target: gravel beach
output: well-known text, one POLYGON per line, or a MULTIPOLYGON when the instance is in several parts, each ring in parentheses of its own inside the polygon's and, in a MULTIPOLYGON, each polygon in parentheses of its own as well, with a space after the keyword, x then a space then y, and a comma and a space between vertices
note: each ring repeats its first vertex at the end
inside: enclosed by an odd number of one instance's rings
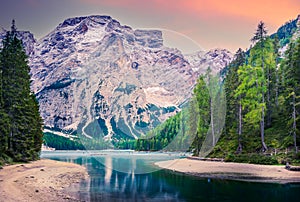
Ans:
POLYGON ((36 161, 26 164, 21 164, 5 166, 0 171, 0 202, 19 202, 28 201, 32 202, 55 201, 82 201, 79 197, 78 190, 79 192, 79 183, 83 180, 88 180, 89 178, 85 167, 76 164, 56 161, 44 159, 36 161))

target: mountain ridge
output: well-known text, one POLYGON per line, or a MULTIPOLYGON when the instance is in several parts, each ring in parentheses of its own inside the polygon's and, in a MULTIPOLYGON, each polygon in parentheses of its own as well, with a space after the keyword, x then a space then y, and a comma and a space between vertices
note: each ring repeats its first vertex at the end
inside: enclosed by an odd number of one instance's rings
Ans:
POLYGON ((38 41, 27 38, 23 41, 25 47, 35 47, 28 49, 32 80, 32 90, 35 92, 40 105, 40 111, 45 123, 46 129, 58 130, 67 133, 78 133, 90 137, 97 137, 106 139, 133 138, 138 138, 180 110, 180 106, 188 100, 198 77, 209 66, 217 72, 225 65, 230 62, 232 55, 229 51, 219 49, 204 53, 202 59, 198 53, 199 60, 203 59, 202 63, 197 63, 197 59, 191 60, 177 49, 165 47, 163 43, 162 32, 158 30, 135 30, 128 26, 122 24, 108 16, 86 16, 66 19, 47 35, 38 41), (219 53, 223 57, 218 57, 219 53))

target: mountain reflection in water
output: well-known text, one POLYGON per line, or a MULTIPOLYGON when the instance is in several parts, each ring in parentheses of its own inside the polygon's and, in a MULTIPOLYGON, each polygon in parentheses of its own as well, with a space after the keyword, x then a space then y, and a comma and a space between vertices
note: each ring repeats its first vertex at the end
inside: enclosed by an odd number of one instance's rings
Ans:
POLYGON ((224 180, 198 178, 166 170, 160 170, 153 166, 153 162, 179 158, 179 155, 171 154, 154 154, 142 153, 126 154, 104 153, 94 154, 83 152, 61 152, 44 152, 41 157, 57 160, 76 163, 86 167, 90 176, 90 181, 82 183, 79 193, 80 199, 86 201, 257 201, 298 201, 300 190, 300 184, 288 184, 284 185, 278 184, 256 183, 224 180))

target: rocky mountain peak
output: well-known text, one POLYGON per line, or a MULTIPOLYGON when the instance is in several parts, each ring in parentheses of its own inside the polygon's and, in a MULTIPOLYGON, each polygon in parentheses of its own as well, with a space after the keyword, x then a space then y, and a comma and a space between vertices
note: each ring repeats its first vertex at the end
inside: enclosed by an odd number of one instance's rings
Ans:
POLYGON ((162 32, 157 30, 134 30, 127 26, 122 25, 117 21, 107 16, 90 16, 67 19, 35 45, 35 56, 30 59, 31 70, 33 80, 32 87, 36 94, 39 101, 42 115, 48 128, 68 130, 75 130, 87 136, 94 136, 92 128, 96 126, 103 131, 102 135, 108 138, 114 138, 118 136, 126 136, 130 138, 136 138, 146 133, 149 129, 154 127, 179 110, 178 106, 186 101, 191 93, 191 89, 197 78, 197 74, 193 72, 191 66, 183 56, 180 51, 163 46, 162 32))
POLYGON ((135 30, 128 26, 122 24, 108 16, 95 16, 77 17, 67 19, 61 23, 52 31, 36 43, 33 36, 26 32, 22 32, 21 38, 31 43, 23 43, 30 54, 29 63, 31 67, 32 83, 31 89, 35 92, 40 105, 40 111, 47 129, 79 133, 89 137, 102 137, 106 139, 135 138, 142 136, 148 131, 179 111, 181 106, 190 98, 193 87, 200 73, 204 73, 208 66, 217 71, 226 65, 231 58, 230 52, 218 49, 207 52, 202 51, 186 56, 177 49, 165 47, 163 43, 162 32, 158 30, 135 30))
MULTIPOLYGON (((87 33, 89 29, 100 29, 102 28, 104 32, 110 33, 114 33, 118 35, 124 35, 124 36, 128 43, 136 41, 139 45, 151 47, 153 48, 162 46, 162 32, 158 30, 134 30, 130 27, 126 25, 121 25, 118 21, 114 19, 109 16, 94 15, 92 16, 78 17, 66 19, 64 22, 60 23, 56 29, 57 31, 62 30, 70 29, 74 32, 78 34, 83 34, 87 33)), ((59 40, 59 35, 58 38, 59 40)))
POLYGON ((229 51, 226 49, 222 49, 218 48, 216 49, 212 49, 207 52, 203 51, 199 51, 195 53, 185 55, 185 56, 193 68, 193 70, 199 74, 204 74, 206 70, 209 66, 212 71, 212 73, 218 73, 231 62, 233 58, 233 54, 229 51))
POLYGON ((70 18, 66 19, 66 20, 58 25, 57 29, 66 27, 71 26, 77 26, 82 23, 87 23, 91 25, 96 24, 103 26, 107 25, 108 24, 116 24, 120 25, 120 23, 113 19, 109 16, 93 15, 91 16, 78 17, 70 18))

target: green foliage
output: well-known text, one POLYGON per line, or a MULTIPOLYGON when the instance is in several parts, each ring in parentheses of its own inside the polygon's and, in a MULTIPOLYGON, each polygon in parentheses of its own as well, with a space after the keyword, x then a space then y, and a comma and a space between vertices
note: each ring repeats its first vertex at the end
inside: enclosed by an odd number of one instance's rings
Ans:
MULTIPOLYGON (((240 84, 238 73, 238 68, 244 64, 246 60, 246 54, 242 49, 238 49, 234 57, 234 59, 229 65, 229 69, 226 76, 225 83, 226 105, 226 110, 225 127, 222 135, 220 138, 222 143, 225 138, 230 148, 230 150, 234 150, 236 147, 239 153, 242 149, 241 143, 242 137, 239 133, 239 125, 240 117, 239 110, 241 103, 241 99, 243 96, 242 92, 240 95, 236 95, 236 90, 240 84)), ((221 147, 223 149, 225 145, 221 147)))
POLYGON ((27 161, 39 159, 39 154, 41 149, 43 132, 42 134, 42 120, 39 114, 39 107, 34 95, 30 90, 30 74, 29 76, 30 69, 27 63, 27 57, 21 43, 23 42, 16 38, 16 29, 13 20, 12 30, 6 34, 6 36, 3 42, 3 47, 0 53, 0 132, 0 142, 1 140, 0 152, 2 157, 6 157, 15 161, 27 161))
POLYGON ((61 136, 46 132, 45 134, 44 132, 44 144, 57 150, 94 150, 111 149, 112 145, 109 143, 103 140, 103 138, 95 138, 91 139, 84 136, 80 134, 77 134, 77 136, 73 136, 68 138, 63 136, 61 136))
POLYGON ((153 130, 148 133, 145 138, 143 138, 136 140, 136 148, 134 149, 141 151, 147 151, 151 150, 152 151, 156 151, 161 150, 169 144, 179 132, 180 119, 181 117, 180 113, 179 113, 174 116, 168 119, 162 124, 157 127, 153 130))
POLYGON ((297 20, 293 20, 286 23, 278 29, 276 33, 272 35, 271 36, 272 40, 273 39, 277 36, 280 42, 281 47, 285 46, 286 44, 290 43, 290 40, 293 35, 296 31, 297 27, 297 20))
POLYGON ((245 122, 254 127, 259 127, 258 123, 261 121, 261 114, 262 106, 265 106, 265 103, 261 103, 261 99, 262 97, 261 92, 265 92, 265 88, 262 85, 262 78, 263 74, 260 67, 253 67, 249 65, 244 65, 240 67, 238 71, 240 84, 236 90, 236 96, 244 95, 241 101, 244 110, 247 109, 248 114, 245 114, 245 122))
MULTIPOLYGON (((195 148, 194 153, 194 155, 199 155, 200 150, 205 137, 208 132, 210 124, 210 113, 211 99, 210 94, 213 94, 209 90, 206 84, 204 76, 200 76, 197 83, 196 87, 194 89, 194 98, 195 100, 190 103, 196 105, 193 107, 192 105, 192 107, 195 111, 195 112, 199 114, 198 118, 195 118, 194 121, 196 121, 197 127, 196 131, 195 138, 192 144, 192 147, 195 148)), ((206 76, 210 78, 210 75, 206 76)), ((207 73, 210 74, 210 72, 207 73)), ((192 124, 194 123, 189 123, 192 124)))
POLYGON ((278 164, 278 163, 277 159, 273 156, 268 156, 255 153, 245 154, 241 154, 235 155, 231 153, 229 153, 225 158, 224 160, 227 162, 236 162, 245 163, 258 164, 271 165, 278 164))
POLYGON ((9 156, 3 153, 1 153, 0 158, 0 166, 2 166, 6 164, 12 164, 14 162, 12 158, 9 156))
POLYGON ((84 150, 85 148, 82 144, 78 139, 72 140, 68 138, 61 136, 56 135, 51 133, 46 132, 45 134, 44 132, 44 144, 48 146, 54 148, 58 150, 84 150))
POLYGON ((225 129, 219 141, 214 149, 210 154, 211 157, 216 157, 223 158, 227 161, 266 164, 272 164, 289 162, 292 163, 297 163, 299 159, 298 145, 300 144, 299 138, 300 86, 300 39, 290 42, 289 47, 285 54, 285 58, 280 58, 279 51, 280 46, 279 41, 283 39, 282 33, 275 37, 269 38, 264 31, 264 26, 261 22, 253 39, 257 43, 249 50, 249 57, 244 57, 244 61, 236 59, 241 57, 241 51, 235 55, 235 59, 229 66, 225 80, 225 86, 227 102, 226 122, 225 129), (242 132, 240 136, 238 133, 239 129, 238 108, 240 102, 242 106, 242 132), (262 150, 262 143, 264 140, 267 150, 262 150), (240 144, 243 148, 237 150, 240 144), (261 134, 265 135, 263 140, 261 134))
POLYGON ((283 114, 286 118, 286 125, 288 129, 289 134, 293 136, 293 140, 296 154, 298 152, 299 138, 300 131, 299 128, 299 123, 300 117, 299 119, 300 105, 300 37, 295 41, 291 42, 287 51, 286 52, 286 59, 282 62, 282 66, 284 71, 284 88, 283 95, 285 99, 284 108, 285 110, 283 114))
POLYGON ((177 151, 185 151, 189 148, 184 147, 189 144, 189 136, 185 134, 191 132, 188 127, 185 127, 187 123, 189 118, 189 114, 184 110, 171 117, 161 124, 154 129, 148 132, 145 136, 141 138, 136 140, 128 138, 123 138, 119 140, 115 140, 113 143, 116 148, 123 149, 133 149, 141 151, 156 151, 160 150, 177 151))
POLYGON ((113 146, 114 144, 115 148, 120 149, 128 149, 135 150, 137 147, 136 142, 137 144, 136 140, 132 139, 122 139, 117 141, 115 141, 117 140, 113 141, 113 146))

